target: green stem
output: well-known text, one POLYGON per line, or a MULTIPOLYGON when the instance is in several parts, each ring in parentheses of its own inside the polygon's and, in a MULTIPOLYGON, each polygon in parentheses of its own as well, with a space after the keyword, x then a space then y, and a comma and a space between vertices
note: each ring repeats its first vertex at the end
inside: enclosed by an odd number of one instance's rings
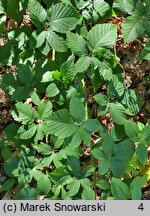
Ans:
MULTIPOLYGON (((96 180, 95 171, 93 174, 93 188, 96 196, 96 180)), ((94 160, 94 158, 91 154, 90 162, 91 160, 91 165, 95 167, 94 160)), ((91 143, 90 149, 92 150, 92 145, 91 143)))
POLYGON ((55 50, 53 48, 52 53, 52 60, 55 61, 55 50))
POLYGON ((46 134, 46 144, 50 143, 49 142, 49 134, 46 134))
POLYGON ((88 118, 88 95, 86 85, 86 77, 85 79, 81 79, 83 80, 81 81, 83 86, 83 89, 85 89, 85 120, 89 119, 88 118))

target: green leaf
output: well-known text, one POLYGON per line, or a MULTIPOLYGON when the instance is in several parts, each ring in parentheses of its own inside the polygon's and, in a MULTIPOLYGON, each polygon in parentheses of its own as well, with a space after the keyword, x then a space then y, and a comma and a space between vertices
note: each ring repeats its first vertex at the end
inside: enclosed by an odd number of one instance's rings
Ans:
POLYGON ((49 190, 50 192, 51 186, 51 182, 48 176, 43 174, 38 180, 37 182, 37 186, 40 194, 44 195, 48 194, 49 190))
POLYGON ((114 98, 118 99, 122 98, 124 95, 125 90, 123 77, 122 76, 121 74, 116 74, 118 75, 113 75, 112 79, 109 84, 108 91, 109 95, 111 96, 108 96, 114 98))
POLYGON ((142 52, 140 54, 140 58, 146 60, 150 60, 150 41, 148 44, 147 42, 142 50, 142 52))
POLYGON ((132 200, 141 200, 142 194, 141 188, 142 188, 147 181, 147 175, 143 175, 145 176, 140 177, 142 176, 138 176, 134 178, 130 185, 131 196, 132 200))
POLYGON ((144 25, 143 20, 139 19, 141 18, 137 16, 131 16, 127 17, 125 21, 123 23, 122 31, 125 44, 127 42, 129 42, 140 36, 144 33, 145 30, 143 26, 144 25))
POLYGON ((101 175, 105 175, 108 171, 110 168, 110 163, 109 159, 105 157, 105 158, 101 160, 98 167, 98 171, 100 174, 101 175))
POLYGON ((19 79, 20 82, 25 85, 29 85, 32 79, 32 73, 29 65, 27 65, 19 64, 18 66, 18 70, 17 75, 19 79))
POLYGON ((5 12, 3 11, 5 11, 3 5, 2 7, 2 3, 0 3, 0 12, 1 14, 5 12))
POLYGON ((32 65, 34 61, 34 54, 33 56, 34 50, 31 50, 27 49, 29 50, 24 50, 20 53, 18 57, 19 59, 19 63, 22 64, 28 64, 32 65))
POLYGON ((91 152, 94 158, 98 160, 105 159, 106 157, 106 156, 103 151, 104 150, 102 150, 98 148, 94 148, 91 152))
POLYGON ((80 133, 78 130, 76 134, 75 133, 70 143, 69 142, 69 146, 74 146, 74 148, 75 148, 79 147, 82 141, 82 139, 80 135, 80 133))
POLYGON ((79 132, 81 140, 83 140, 83 143, 90 147, 91 143, 91 136, 90 132, 89 132, 82 127, 80 127, 79 132))
POLYGON ((115 142, 116 141, 117 142, 123 140, 127 138, 127 136, 124 129, 124 125, 119 125, 115 124, 111 131, 111 134, 115 142))
POLYGON ((7 137, 7 139, 14 140, 16 137, 17 131, 19 127, 19 125, 14 123, 10 123, 5 129, 4 131, 7 137))
POLYGON ((37 125, 36 132, 36 133, 34 137, 34 142, 37 143, 42 140, 44 139, 44 132, 42 130, 43 124, 37 124, 36 127, 37 125))
POLYGON ((129 189, 127 185, 123 182, 122 181, 121 179, 113 178, 112 177, 111 186, 111 190, 112 194, 115 198, 117 200, 127 200, 129 196, 129 189))
MULTIPOLYGON (((88 165, 81 170, 82 174, 81 173, 82 178, 85 178, 89 176, 93 175, 93 173, 94 173, 96 168, 92 165, 88 165)), ((83 182, 90 182, 89 179, 84 179, 83 182)))
POLYGON ((105 15, 106 13, 110 8, 108 3, 107 3, 103 0, 94 0, 93 4, 94 2, 94 7, 95 9, 101 17, 105 15))
POLYGON ((35 0, 29 0, 28 7, 29 12, 31 17, 31 19, 34 25, 38 28, 44 27, 44 25, 46 18, 47 15, 45 10, 39 2, 35 0))
POLYGON ((81 184, 83 188, 88 187, 92 186, 91 185, 90 180, 87 178, 83 178, 81 179, 80 180, 81 184))
MULTIPOLYGON (((2 15, 1 12, 1 5, 0 8, 0 12, 1 16, 0 23, 0 33, 3 31, 6 23, 6 17, 7 19, 6 15, 2 15)), ((2 13, 3 13, 3 12, 2 11, 2 13)))
POLYGON ((133 180, 130 185, 130 189, 131 191, 134 187, 139 186, 141 189, 146 183, 148 178, 147 174, 143 176, 136 176, 133 180))
POLYGON ((7 93, 11 95, 12 95, 12 94, 14 91, 18 83, 17 83, 16 79, 16 75, 13 73, 6 73, 6 74, 0 77, 0 87, 7 93))
POLYGON ((40 98, 36 91, 34 90, 31 94, 31 98, 32 102, 36 105, 39 105, 40 103, 40 98))
POLYGON ((123 106, 119 103, 114 104, 112 103, 111 102, 110 107, 109 112, 110 110, 110 115, 115 123, 119 125, 123 125, 125 120, 126 120, 125 117, 125 113, 124 115, 125 110, 123 106))
POLYGON ((50 167, 50 166, 52 162, 54 157, 54 153, 50 154, 52 155, 46 157, 45 155, 40 165, 43 167, 50 167))
POLYGON ((83 128, 87 130, 88 131, 93 132, 98 131, 98 130, 100 126, 100 124, 98 120, 96 119, 89 119, 85 121, 83 125, 83 128))
POLYGON ((36 129, 37 129, 35 124, 31 124, 33 125, 23 125, 19 128, 18 132, 20 139, 29 139, 34 136, 34 135, 36 131, 36 129))
POLYGON ((53 97, 59 94, 60 91, 59 90, 56 84, 55 83, 51 83, 51 85, 50 83, 46 89, 46 96, 49 97, 53 97))
POLYGON ((108 99, 106 95, 102 94, 96 94, 94 97, 94 98, 98 105, 105 106, 107 105, 108 101, 108 99))
MULTIPOLYGON (((0 63, 6 65, 11 65, 13 64, 14 54, 13 44, 9 43, 4 44, 6 45, 0 46, 0 63)), ((17 56, 17 53, 16 54, 17 56)))
POLYGON ((41 120, 47 120, 50 115, 51 115, 52 111, 52 103, 49 101, 41 101, 39 104, 38 109, 39 113, 38 111, 39 117, 41 120))
POLYGON ((102 179, 98 181, 97 180, 96 185, 97 187, 103 190, 109 190, 111 185, 110 184, 107 180, 102 179))
POLYGON ((137 137, 138 133, 138 127, 136 123, 130 120, 127 120, 127 122, 126 120, 124 125, 125 131, 126 133, 129 138, 133 138, 137 137))
POLYGON ((41 47, 39 47, 39 51, 42 52, 40 53, 46 56, 48 56, 49 52, 50 54, 51 49, 50 44, 49 46, 47 39, 44 43, 44 45, 43 43, 41 47))
POLYGON ((77 61, 75 65, 76 74, 77 73, 81 73, 86 71, 89 67, 91 62, 91 58, 87 56, 83 56, 85 57, 80 57, 77 61))
POLYGON ((106 155, 108 157, 113 154, 115 153, 117 147, 116 144, 115 144, 113 139, 111 135, 107 134, 107 135, 102 142, 102 144, 104 152, 106 155))
POLYGON ((143 17, 144 14, 144 16, 149 14, 144 13, 147 11, 144 9, 148 8, 144 6, 147 6, 143 4, 145 2, 139 1, 136 2, 135 0, 136 3, 135 8, 133 12, 133 17, 134 15, 137 16, 135 15, 139 16, 139 18, 143 19, 144 18, 145 20, 145 17, 143 17))
POLYGON ((111 67, 109 67, 111 66, 107 64, 109 63, 107 63, 103 61, 103 62, 100 63, 99 69, 99 73, 101 77, 104 77, 102 78, 106 81, 111 81, 113 78, 113 72, 111 67))
POLYGON ((23 29, 19 28, 17 28, 8 32, 8 40, 11 40, 9 41, 14 40, 16 40, 14 41, 18 43, 17 44, 19 49, 24 47, 25 44, 27 39, 28 39, 28 38, 25 32, 23 32, 23 29))
POLYGON ((23 125, 24 124, 25 124, 29 122, 32 123, 36 117, 36 113, 35 110, 33 110, 31 106, 27 104, 24 104, 20 102, 18 103, 16 103, 15 108, 16 106, 16 111, 14 110, 12 111, 12 115, 15 120, 17 121, 21 121, 23 125), (17 115, 16 113, 17 110, 17 115))
POLYGON ((8 16, 12 18, 10 19, 12 19, 19 23, 22 21, 24 11, 26 10, 27 6, 27 1, 21 1, 21 2, 17 0, 12 1, 10 0, 4 1, 6 0, 1 0, 2 4, 3 8, 4 6, 5 12, 7 15, 8 16))
POLYGON ((36 200, 38 195, 37 189, 31 187, 29 188, 24 188, 19 191, 19 193, 17 193, 14 197, 15 200, 36 200))
POLYGON ((138 186, 137 186, 133 188, 130 193, 131 193, 131 196, 132 200, 141 200, 142 196, 142 192, 140 187, 138 186))
POLYGON ((114 8, 115 8, 129 14, 133 14, 132 13, 135 7, 135 1, 133 0, 114 0, 113 7, 114 8))
POLYGON ((138 161, 139 160, 142 165, 145 165, 147 163, 148 157, 148 151, 146 146, 142 144, 138 144, 137 148, 136 149, 136 153, 138 161))
POLYGON ((68 31, 73 30, 76 26, 80 17, 80 16, 76 10, 71 6, 63 3, 57 3, 52 7, 51 18, 51 27, 54 31, 62 33, 64 33, 68 31))
POLYGON ((63 144, 64 143, 64 139, 55 138, 57 139, 54 141, 54 146, 56 149, 60 148, 63 144))
POLYGON ((128 163, 132 158, 133 155, 135 151, 135 146, 133 141, 127 139, 123 141, 118 143, 117 145, 117 149, 115 153, 115 158, 119 159, 120 160, 124 163, 128 163))
POLYGON ((40 145, 35 145, 34 147, 37 151, 38 152, 43 155, 50 155, 52 152, 52 148, 47 144, 38 144, 40 145))
POLYGON ((54 134, 54 135, 59 137, 60 138, 64 138, 68 137, 72 135, 77 131, 77 127, 74 124, 74 122, 70 113, 68 110, 63 109, 52 113, 49 118, 47 122, 49 127, 49 132, 54 134))
POLYGON ((25 86, 23 86, 17 87, 11 96, 11 99, 17 101, 15 102, 19 102, 26 99, 30 96, 31 90, 29 86, 27 85, 25 86))
POLYGON ((108 107, 106 106, 100 106, 99 104, 98 109, 97 116, 101 116, 105 115, 108 111, 108 107))
POLYGON ((81 196, 83 201, 84 200, 95 200, 96 199, 96 195, 94 190, 93 189, 89 187, 85 187, 83 190, 81 196))
POLYGON ((102 47, 111 46, 115 43, 115 41, 117 38, 117 26, 113 24, 97 24, 90 30, 88 34, 89 46, 92 48, 93 52, 99 51, 102 47))
POLYGON ((110 167, 113 174, 113 176, 118 177, 123 177, 125 173, 125 166, 123 161, 115 157, 113 157, 110 161, 110 167))
POLYGON ((55 170, 50 173, 50 176, 52 180, 53 181, 58 184, 61 184, 63 182, 65 181, 63 180, 70 179, 70 176, 67 169, 66 170, 66 166, 61 166, 55 169, 55 170))
POLYGON ((125 106, 123 107, 127 107, 125 109, 125 113, 129 115, 135 115, 140 111, 141 107, 141 99, 139 95, 132 89, 128 89, 125 93, 123 100, 120 102, 125 106))
POLYGON ((81 173, 80 162, 78 158, 73 156, 68 156, 67 160, 67 164, 69 167, 70 172, 75 176, 78 177, 80 177, 81 173))
POLYGON ((75 179, 74 179, 72 183, 68 185, 67 189, 69 189, 68 194, 66 194, 70 197, 75 196, 78 192, 80 188, 80 181, 75 179))
POLYGON ((144 143, 147 143, 145 144, 150 145, 150 124, 149 124, 143 128, 141 132, 141 137, 143 142, 144 140, 144 143))
POLYGON ((60 71, 62 75, 62 79, 64 82, 68 80, 69 80, 69 81, 74 79, 76 75, 75 67, 74 62, 74 58, 72 55, 69 59, 68 57, 68 60, 64 62, 61 66, 60 71))
POLYGON ((71 113, 71 114, 76 122, 80 123, 81 122, 85 119, 85 110, 83 102, 81 101, 82 100, 75 97, 72 97, 70 101, 69 109, 71 113))
POLYGON ((12 157, 12 153, 9 147, 5 146, 3 148, 2 146, 1 154, 1 158, 4 158, 2 159, 7 160, 12 157))
POLYGON ((29 41, 29 45, 31 49, 39 48, 44 42, 45 41, 47 32, 45 31, 41 31, 41 29, 35 29, 37 30, 33 31, 30 37, 29 41))
POLYGON ((10 177, 17 177, 18 175, 18 166, 19 162, 17 158, 13 157, 12 156, 9 160, 8 159, 6 163, 5 163, 3 168, 5 173, 10 177))
POLYGON ((53 71, 47 71, 47 73, 46 71, 42 77, 42 81, 40 82, 44 82, 44 83, 52 81, 52 79, 53 71))
POLYGON ((14 178, 10 178, 6 180, 5 180, 3 184, 1 185, 0 192, 7 191, 11 188, 12 188, 15 182, 15 179, 14 178))
MULTIPOLYGON (((44 43, 46 39, 47 33, 47 31, 42 31, 41 33, 37 35, 35 39, 36 39, 36 44, 34 48, 38 48, 42 46, 44 43)), ((37 32, 38 34, 38 29, 37 32)), ((35 30, 35 32, 36 32, 36 31, 35 30)), ((34 32, 33 31, 33 33, 34 33, 34 32)))
POLYGON ((66 52, 67 50, 67 46, 65 40, 52 30, 51 29, 47 31, 47 34, 46 39, 48 43, 52 48, 58 52, 66 52))
POLYGON ((39 181, 40 178, 43 177, 43 173, 40 171, 36 169, 35 170, 35 166, 31 171, 31 175, 33 176, 36 181, 39 181))
POLYGON ((86 42, 83 37, 77 34, 75 34, 71 32, 67 32, 67 45, 71 50, 74 55, 81 56, 86 54, 87 52, 86 46, 86 42))

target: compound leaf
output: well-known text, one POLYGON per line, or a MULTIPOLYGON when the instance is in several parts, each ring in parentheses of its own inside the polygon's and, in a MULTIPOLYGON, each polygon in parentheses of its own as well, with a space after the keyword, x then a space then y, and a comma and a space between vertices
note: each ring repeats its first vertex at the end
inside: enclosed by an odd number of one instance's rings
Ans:
POLYGON ((34 133, 35 135, 36 129, 37 129, 35 124, 31 124, 33 125, 23 125, 19 128, 18 132, 20 139, 31 139, 29 138, 33 137, 34 133))
POLYGON ((39 114, 39 118, 42 120, 46 120, 50 115, 52 112, 52 103, 49 101, 44 101, 40 102, 40 103, 38 107, 39 114))
POLYGON ((15 105, 16 109, 16 113, 14 109, 12 112, 12 114, 15 120, 17 121, 21 121, 23 123, 21 124, 25 124, 29 122, 31 122, 29 123, 33 122, 36 116, 37 115, 35 110, 33 110, 31 106, 28 104, 24 104, 20 102, 19 102, 15 105))
POLYGON ((115 104, 110 104, 110 110, 109 108, 110 114, 110 115, 115 123, 121 125, 123 125, 125 120, 124 108, 121 104, 117 103, 115 104))
POLYGON ((45 20, 47 15, 45 10, 39 2, 35 0, 29 0, 28 7, 29 12, 31 17, 31 19, 34 25, 38 28, 40 28, 44 26, 45 20))
POLYGON ((122 11, 129 14, 132 14, 133 11, 135 6, 135 1, 133 0, 114 0, 113 7, 114 8, 122 11))
POLYGON ((60 138, 64 138, 68 137, 72 135, 77 131, 77 127, 74 124, 74 122, 71 115, 69 111, 65 109, 63 109, 52 113, 48 120, 49 132, 54 134, 54 135, 59 137, 60 138))
POLYGON ((146 146, 142 144, 138 144, 136 151, 136 154, 138 159, 142 165, 145 165, 148 159, 148 151, 146 146))
POLYGON ((79 58, 75 65, 76 72, 79 73, 85 72, 89 67, 91 62, 91 58, 87 56, 83 56, 79 58))
POLYGON ((111 191, 116 200, 127 200, 129 195, 129 189, 127 185, 120 179, 114 178, 112 178, 111 185, 111 191))
POLYGON ((62 33, 64 33, 70 30, 73 30, 76 26, 80 17, 80 16, 76 10, 71 6, 63 3, 57 3, 52 7, 51 22, 51 27, 54 31, 62 33))
POLYGON ((71 50, 73 54, 79 56, 83 55, 87 53, 86 47, 86 43, 83 37, 77 34, 70 32, 68 32, 67 35, 67 44, 68 46, 71 50))
POLYGON ((143 26, 144 25, 142 20, 139 17, 135 16, 131 16, 127 17, 125 21, 123 23, 122 31, 124 39, 125 44, 127 42, 129 42, 140 36, 144 33, 145 30, 143 26))
POLYGON ((125 124, 124 125, 125 131, 128 137, 132 138, 137 137, 138 133, 138 127, 136 123, 130 120, 125 121, 125 124))
POLYGON ((57 93, 58 95, 60 91, 59 90, 55 83, 53 83, 49 84, 49 85, 46 89, 46 96, 49 97, 53 97, 57 95, 57 93))
POLYGON ((50 29, 51 30, 47 31, 47 34, 46 39, 48 43, 52 48, 58 52, 66 52, 67 50, 66 42, 64 41, 63 37, 61 37, 56 33, 52 30, 50 29))
POLYGON ((92 48, 93 52, 99 51, 102 47, 108 46, 112 46, 117 38, 117 26, 113 24, 97 24, 92 28, 88 34, 89 46, 92 48))
POLYGON ((79 123, 83 121, 85 117, 85 113, 84 106, 83 102, 78 98, 74 97, 72 97, 70 101, 70 105, 69 108, 72 115, 75 120, 79 123))
POLYGON ((82 200, 95 200, 96 196, 96 195, 93 189, 87 186, 87 187, 84 188, 82 192, 82 196, 81 194, 82 197, 82 200))

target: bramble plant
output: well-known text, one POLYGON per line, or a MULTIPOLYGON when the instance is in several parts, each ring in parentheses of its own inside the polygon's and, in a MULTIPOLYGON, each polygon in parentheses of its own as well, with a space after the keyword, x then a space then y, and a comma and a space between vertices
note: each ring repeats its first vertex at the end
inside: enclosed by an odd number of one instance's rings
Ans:
MULTIPOLYGON (((88 200, 103 199, 141 199, 142 195, 141 189, 150 178, 147 148, 150 144, 150 125, 134 121, 130 118, 138 114, 142 105, 140 97, 136 91, 126 86, 121 65, 114 49, 117 38, 117 25, 111 23, 110 18, 114 16, 124 15, 126 17, 123 23, 122 32, 125 44, 144 34, 150 37, 150 2, 137 0, 106 0, 52 0, 21 0, 0 0, 0 36, 4 41, 4 45, 0 47, 0 63, 3 67, 16 65, 17 70, 1 76, 1 88, 11 97, 11 112, 14 121, 5 128, 0 143, 0 159, 3 164, 3 169, 7 178, 0 188, 0 192, 4 192, 12 188, 15 192, 11 199, 36 199, 40 196, 44 196, 44 199, 84 199, 88 200), (108 115, 113 127, 109 129, 103 125, 100 120, 108 115), (26 24, 23 20, 24 14, 32 20, 26 24), (12 26, 7 29, 8 21, 12 26), (96 113, 93 108, 93 103, 96 108, 96 113)), ((141 59, 150 60, 150 44, 148 41, 141 53, 141 59)))

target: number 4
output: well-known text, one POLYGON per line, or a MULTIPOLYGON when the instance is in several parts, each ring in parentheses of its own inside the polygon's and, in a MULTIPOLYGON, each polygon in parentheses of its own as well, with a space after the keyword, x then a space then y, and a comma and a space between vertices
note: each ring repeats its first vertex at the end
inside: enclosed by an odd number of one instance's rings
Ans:
POLYGON ((141 203, 138 208, 139 210, 143 211, 144 209, 143 203, 141 203))

